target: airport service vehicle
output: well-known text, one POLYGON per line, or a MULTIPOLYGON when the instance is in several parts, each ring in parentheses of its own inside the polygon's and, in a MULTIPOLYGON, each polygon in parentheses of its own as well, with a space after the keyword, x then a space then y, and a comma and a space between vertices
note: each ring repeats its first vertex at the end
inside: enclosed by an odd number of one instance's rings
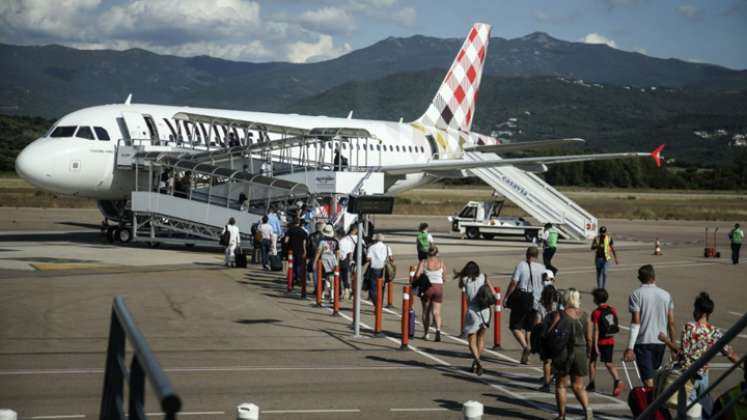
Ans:
POLYGON ((469 201, 457 215, 448 217, 453 232, 458 232, 469 239, 477 239, 482 237, 489 240, 497 236, 523 236, 527 242, 533 242, 537 237, 542 226, 534 226, 528 221, 522 217, 500 216, 505 203, 504 199, 484 202, 476 201, 469 201))
POLYGON ((474 24, 428 108, 417 120, 393 122, 352 118, 352 112, 344 118, 131 103, 131 95, 123 103, 85 108, 61 117, 46 134, 24 148, 15 161, 16 172, 31 184, 56 193, 97 199, 102 214, 115 224, 109 236, 122 241, 139 240, 156 243, 159 237, 181 239, 193 237, 216 241, 228 217, 234 217, 243 233, 247 231, 272 204, 282 206, 300 200, 310 202, 318 195, 379 194, 392 195, 445 178, 478 177, 541 223, 553 222, 567 238, 591 239, 597 231, 597 219, 534 174, 548 170, 546 164, 652 156, 659 165, 662 146, 651 153, 613 153, 501 158, 500 153, 576 144, 584 140, 573 138, 506 143, 497 138, 471 131, 483 66, 489 41, 490 25, 474 24))

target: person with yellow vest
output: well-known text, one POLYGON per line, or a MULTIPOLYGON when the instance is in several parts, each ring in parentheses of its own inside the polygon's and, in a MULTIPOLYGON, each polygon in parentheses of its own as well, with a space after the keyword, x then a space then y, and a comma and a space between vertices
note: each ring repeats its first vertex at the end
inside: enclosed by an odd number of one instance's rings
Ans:
POLYGON ((741 228, 739 223, 736 223, 733 228, 728 235, 730 240, 732 253, 732 260, 733 264, 739 264, 739 256, 742 243, 744 237, 744 233, 741 228))
POLYGON ((591 250, 595 251, 595 262, 597 282, 597 288, 606 289, 608 277, 608 267, 610 259, 614 259, 616 265, 618 261, 612 238, 608 235, 606 226, 601 226, 599 229, 599 235, 593 239, 591 250))

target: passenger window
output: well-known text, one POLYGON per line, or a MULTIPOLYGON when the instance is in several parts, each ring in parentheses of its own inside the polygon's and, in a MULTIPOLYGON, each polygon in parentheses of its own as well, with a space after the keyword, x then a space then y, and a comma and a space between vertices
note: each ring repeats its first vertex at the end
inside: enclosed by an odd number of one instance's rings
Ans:
POLYGON ((92 130, 87 126, 80 126, 76 134, 76 137, 85 139, 90 140, 95 140, 92 130))
POLYGON ((63 137, 72 137, 75 132, 77 128, 77 126, 59 126, 51 133, 50 137, 54 137, 58 138, 63 137))
POLYGON ((94 127, 94 132, 95 130, 96 135, 100 141, 109 141, 110 139, 108 133, 104 128, 100 127, 94 127))
POLYGON ((376 150, 379 151, 381 151, 381 148, 379 144, 376 145, 376 150))

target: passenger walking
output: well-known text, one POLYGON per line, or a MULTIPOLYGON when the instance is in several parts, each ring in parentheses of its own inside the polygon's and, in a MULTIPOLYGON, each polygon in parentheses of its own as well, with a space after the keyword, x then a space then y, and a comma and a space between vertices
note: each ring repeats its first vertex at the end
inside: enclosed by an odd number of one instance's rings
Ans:
POLYGON ((376 305, 377 301, 377 289, 376 285, 379 278, 384 278, 384 271, 387 260, 393 262, 393 255, 390 247, 383 242, 384 238, 382 234, 375 234, 373 238, 373 243, 368 248, 367 255, 367 259, 369 266, 366 279, 369 285, 369 296, 373 304, 376 305))
POLYGON ((285 237, 287 247, 293 254, 293 267, 292 265, 294 285, 299 284, 303 281, 305 260, 306 256, 306 242, 308 239, 308 234, 299 224, 300 220, 296 218, 292 220, 285 237))
POLYGON ((268 215, 267 213, 268 219, 268 223, 272 226, 273 232, 278 239, 284 236, 283 226, 282 225, 278 211, 278 210, 275 206, 271 206, 268 215))
POLYGON ((323 222, 319 221, 315 223, 314 231, 308 237, 306 255, 308 256, 307 275, 307 282, 310 278, 314 288, 314 293, 316 293, 317 283, 317 266, 315 262, 315 257, 317 253, 318 246, 323 237, 322 232, 324 226, 323 222))
POLYGON ((590 380, 586 390, 590 392, 595 392, 596 364, 599 359, 605 366, 614 380, 613 387, 613 395, 616 397, 620 395, 624 389, 624 385, 613 362, 613 358, 615 341, 615 336, 619 331, 618 314, 615 308, 607 304, 609 296, 606 289, 597 288, 592 291, 594 302, 597 307, 591 314, 592 330, 592 351, 589 366, 589 370, 590 380))
POLYGON ((236 267, 235 254, 236 250, 240 245, 240 232, 235 220, 232 216, 228 221, 228 223, 224 229, 223 234, 228 233, 229 235, 228 241, 225 247, 225 266, 230 267, 236 267))
POLYGON ((438 256, 438 248, 432 245, 428 251, 428 257, 419 262, 415 275, 416 278, 423 274, 428 278, 430 285, 423 294, 421 298, 422 308, 422 316, 425 333, 423 337, 424 341, 428 339, 431 322, 432 318, 436 328, 435 339, 436 343, 441 341, 441 330, 442 324, 441 311, 441 307, 443 300, 443 287, 446 280, 447 269, 445 264, 438 256))
POLYGON ((614 259, 615 264, 618 264, 618 260, 614 246, 614 242, 608 234, 606 226, 601 226, 599 229, 599 235, 593 239, 591 250, 595 251, 595 262, 597 282, 597 288, 607 289, 608 271, 608 267, 610 259, 614 259))
POLYGON ((555 311, 562 310, 560 306, 560 295, 556 288, 551 285, 545 285, 540 299, 541 307, 542 320, 539 327, 535 328, 532 337, 532 343, 535 343, 536 348, 543 365, 543 385, 538 389, 542 392, 550 392, 552 380, 551 357, 542 345, 542 338, 546 336, 549 328, 552 323, 555 311))
POLYGON ((583 378, 588 372, 588 356, 591 352, 591 323, 588 316, 581 308, 581 301, 580 294, 577 290, 570 288, 568 294, 565 311, 554 312, 554 321, 549 330, 565 331, 568 342, 559 354, 555 355, 552 360, 552 367, 556 375, 556 400, 559 412, 558 419, 566 419, 567 385, 569 377, 573 392, 583 409, 587 420, 593 419, 592 409, 589 405, 588 395, 584 386, 583 378))
POLYGON ((739 256, 742 243, 744 237, 744 233, 741 228, 739 223, 735 223, 734 228, 730 231, 729 236, 732 254, 731 256, 733 265, 739 264, 739 256))
POLYGON ((358 242, 358 229, 357 224, 351 224, 346 235, 339 241, 340 251, 340 275, 342 286, 344 291, 343 295, 346 300, 350 298, 351 295, 350 280, 352 269, 355 263, 355 254, 358 242))
POLYGON ((527 248, 525 255, 526 259, 517 264, 512 275, 505 298, 508 307, 511 311, 509 321, 509 326, 514 336, 522 348, 521 363, 527 365, 530 354, 530 338, 532 328, 538 321, 538 311, 540 307, 540 300, 543 288, 543 274, 546 270, 545 266, 536 262, 539 252, 538 247, 532 246, 527 248))
POLYGON ((642 283, 640 287, 633 291, 629 299, 629 310, 631 314, 631 320, 628 346, 624 353, 624 359, 628 362, 636 361, 640 376, 645 386, 653 387, 655 374, 662 364, 665 351, 665 346, 660 339, 660 335, 664 334, 670 338, 675 336, 675 328, 673 312, 673 301, 669 293, 656 285, 655 271, 653 265, 642 265, 638 271, 638 279, 642 283))
POLYGON ((319 242, 314 260, 315 267, 318 260, 322 262, 321 267, 323 271, 323 294, 326 294, 331 303, 333 300, 333 289, 334 275, 335 271, 339 265, 340 259, 340 254, 338 241, 334 238, 334 229, 332 225, 328 224, 321 229, 322 238, 319 242))
MULTIPOLYGON (((722 337, 721 331, 708 321, 715 307, 714 302, 706 292, 701 292, 694 301, 693 320, 684 324, 681 335, 681 348, 662 332, 659 337, 670 349, 672 353, 677 355, 677 362, 681 371, 685 371, 694 363, 722 337)), ((692 391, 688 396, 688 405, 702 396, 709 386, 708 365, 697 371, 697 376, 692 379, 692 391)), ((740 359, 729 345, 720 350, 732 363, 737 363, 740 359)), ((708 414, 713 413, 709 404, 702 404, 703 411, 708 414)), ((695 417, 688 414, 688 419, 695 417)))
POLYGON ((428 253, 429 249, 433 246, 434 241, 432 235, 428 232, 429 225, 426 223, 421 223, 419 226, 417 235, 416 240, 416 245, 419 262, 428 258, 428 253))
POLYGON ((558 269, 552 265, 552 260, 557 250, 557 245, 559 234, 557 230, 552 223, 547 223, 544 228, 542 240, 543 244, 543 263, 546 267, 548 269, 552 271, 553 275, 557 275, 558 269))
POLYGON ((258 230, 260 232, 261 238, 260 244, 261 250, 261 259, 262 267, 264 271, 269 271, 269 258, 271 250, 272 245, 273 231, 272 226, 268 222, 268 216, 262 216, 262 223, 259 225, 258 230))
POLYGON ((466 292, 468 303, 468 309, 465 321, 464 332, 467 336, 468 340, 469 349, 474 359, 472 365, 471 372, 482 376, 483 370, 480 360, 481 355, 485 348, 485 334, 490 324, 492 312, 491 307, 481 308, 478 297, 481 287, 487 284, 491 291, 493 288, 488 281, 486 275, 481 272, 479 266, 474 261, 470 261, 455 275, 459 280, 459 288, 466 292))

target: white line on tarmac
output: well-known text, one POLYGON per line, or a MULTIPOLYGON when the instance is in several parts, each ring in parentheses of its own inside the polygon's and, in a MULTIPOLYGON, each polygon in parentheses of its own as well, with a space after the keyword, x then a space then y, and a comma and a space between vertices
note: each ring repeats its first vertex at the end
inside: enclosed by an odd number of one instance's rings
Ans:
POLYGON ((730 314, 734 315, 738 317, 741 317, 745 314, 741 313, 732 311, 729 311, 729 315, 730 314))
POLYGON ((73 415, 54 415, 25 417, 22 417, 19 419, 24 420, 28 420, 57 419, 74 419, 85 418, 86 416, 82 414, 77 414, 73 415))
MULTIPOLYGON (((206 411, 202 412, 177 412, 178 416, 197 416, 218 415, 223 415, 226 413, 223 411, 206 411)), ((166 414, 162 412, 153 412, 151 413, 146 413, 147 416, 162 416, 166 414)))
POLYGON ((447 411, 451 411, 450 409, 442 407, 429 407, 431 408, 425 407, 427 408, 390 408, 389 410, 392 412, 434 412, 447 411))
POLYGON ((339 413, 359 413, 362 411, 359 409, 301 409, 297 410, 260 410, 260 414, 316 414, 339 413))
MULTIPOLYGON (((239 366, 227 366, 225 367, 195 367, 173 368, 165 368, 164 371, 172 373, 211 372, 236 372, 259 371, 355 371, 378 370, 402 370, 423 369, 422 367, 414 366, 349 366, 327 367, 287 367, 239 366)), ((104 369, 94 368, 89 369, 60 369, 38 370, 18 370, 0 371, 0 376, 27 375, 79 374, 100 374, 104 373, 104 369)))

